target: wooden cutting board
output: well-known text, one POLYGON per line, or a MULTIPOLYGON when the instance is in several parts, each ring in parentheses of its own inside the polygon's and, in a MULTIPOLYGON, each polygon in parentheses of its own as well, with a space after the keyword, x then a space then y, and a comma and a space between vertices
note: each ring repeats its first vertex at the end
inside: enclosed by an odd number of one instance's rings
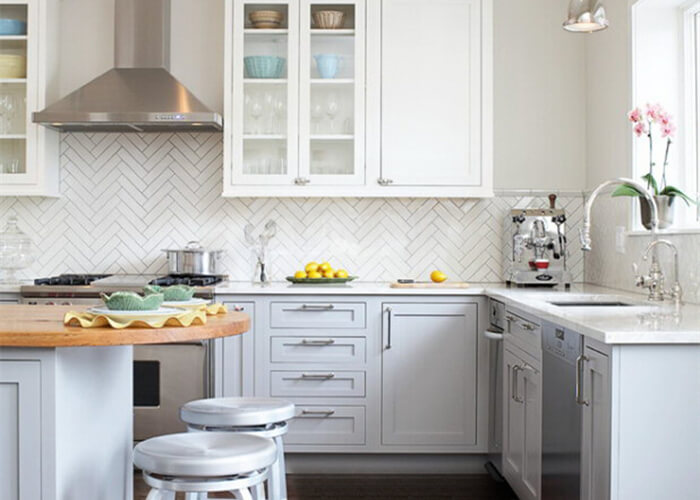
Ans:
POLYGON ((431 288, 449 288, 464 289, 470 287, 469 283, 465 282, 452 282, 448 281, 440 283, 436 283, 431 281, 419 281, 412 283, 404 283, 392 282, 390 286, 392 288, 404 288, 408 289, 431 288))

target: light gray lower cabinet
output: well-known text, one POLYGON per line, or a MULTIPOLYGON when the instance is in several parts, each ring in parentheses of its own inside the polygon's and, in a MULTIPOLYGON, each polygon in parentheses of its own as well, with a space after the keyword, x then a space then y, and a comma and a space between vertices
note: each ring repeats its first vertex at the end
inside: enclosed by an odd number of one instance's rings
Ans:
POLYGON ((4 500, 35 500, 41 498, 41 477, 36 472, 36 464, 41 463, 41 369, 39 361, 14 361, 0 361, 0 498, 4 500))
POLYGON ((610 357, 595 345, 591 345, 591 341, 586 340, 584 344, 582 397, 585 402, 582 411, 581 494, 581 500, 605 500, 610 498, 610 480, 611 418, 610 357))
POLYGON ((477 444, 477 303, 422 304, 389 302, 383 305, 382 388, 382 445, 397 445, 463 447, 477 444))
POLYGON ((0 305, 5 304, 18 304, 20 300, 19 294, 11 293, 0 293, 0 305))
POLYGON ((218 341, 216 353, 217 394, 226 396, 249 395, 285 398, 296 403, 298 416, 290 424, 285 442, 290 452, 331 453, 406 452, 411 453, 465 453, 485 451, 487 426, 486 358, 488 345, 479 341, 478 331, 485 326, 485 299, 481 297, 404 297, 378 296, 259 295, 217 297, 232 309, 236 304, 252 315, 252 329, 247 334, 218 341), (392 349, 386 349, 388 330, 387 306, 392 308, 392 349))

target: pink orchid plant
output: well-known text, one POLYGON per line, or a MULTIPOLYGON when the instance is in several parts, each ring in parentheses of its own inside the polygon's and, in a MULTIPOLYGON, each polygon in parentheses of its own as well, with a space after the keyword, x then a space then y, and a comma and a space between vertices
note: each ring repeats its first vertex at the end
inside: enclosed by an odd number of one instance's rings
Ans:
MULTIPOLYGON (((670 113, 658 104, 647 104, 644 109, 637 107, 628 112, 628 120, 632 123, 634 135, 639 138, 646 136, 649 142, 649 172, 642 177, 646 181, 647 189, 653 190, 655 196, 663 195, 671 197, 678 196, 688 204, 697 202, 678 189, 667 184, 666 175, 670 148, 676 133, 676 126, 670 113), (653 153, 653 132, 656 127, 659 131, 661 139, 665 139, 665 151, 662 168, 661 184, 658 183, 654 175, 655 163, 653 153)), ((613 196, 641 196, 640 192, 632 186, 622 185, 613 192, 613 196)))

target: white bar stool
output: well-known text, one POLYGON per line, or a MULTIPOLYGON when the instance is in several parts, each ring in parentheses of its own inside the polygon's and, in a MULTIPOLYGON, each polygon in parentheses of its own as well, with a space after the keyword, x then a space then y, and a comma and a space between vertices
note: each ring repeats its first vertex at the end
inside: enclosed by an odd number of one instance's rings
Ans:
POLYGON ((270 468, 268 483, 268 493, 270 500, 287 500, 286 474, 284 457, 283 436, 287 431, 287 421, 295 417, 295 408, 293 403, 284 400, 269 398, 214 398, 191 401, 180 408, 180 419, 186 423, 189 430, 194 431, 221 431, 250 434, 267 438, 273 439, 277 448, 277 460, 270 468))
POLYGON ((209 492, 230 492, 238 500, 264 500, 264 482, 268 475, 269 468, 276 460, 276 447, 272 440, 257 436, 224 432, 210 433, 183 433, 159 436, 140 442, 134 449, 133 463, 142 470, 145 481, 151 488, 146 500, 175 500, 177 492, 185 492, 187 500, 206 500, 209 492))

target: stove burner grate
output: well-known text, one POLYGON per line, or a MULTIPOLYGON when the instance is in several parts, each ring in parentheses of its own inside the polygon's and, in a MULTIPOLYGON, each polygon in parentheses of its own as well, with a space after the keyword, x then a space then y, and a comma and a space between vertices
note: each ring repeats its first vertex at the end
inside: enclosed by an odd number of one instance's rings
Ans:
POLYGON ((163 286, 170 286, 180 284, 191 286, 210 286, 222 282, 225 278, 225 276, 217 275, 168 275, 166 276, 160 277, 150 281, 149 284, 163 286))
POLYGON ((65 286, 85 286, 90 285, 93 281, 109 277, 111 274, 62 274, 57 276, 34 279, 34 285, 65 286))

